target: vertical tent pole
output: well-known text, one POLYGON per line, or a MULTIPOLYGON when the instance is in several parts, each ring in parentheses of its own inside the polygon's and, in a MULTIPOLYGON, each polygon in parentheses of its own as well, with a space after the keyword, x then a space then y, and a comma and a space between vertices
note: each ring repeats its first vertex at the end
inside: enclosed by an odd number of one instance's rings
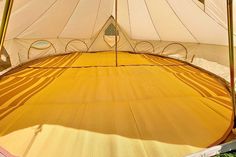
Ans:
POLYGON ((13 1, 15 0, 6 0, 5 5, 5 6, 2 18, 0 30, 0 53, 3 47, 4 42, 6 34, 9 21, 12 8, 13 4, 13 1))
POLYGON ((234 49, 233 32, 233 0, 227 0, 227 11, 228 27, 228 35, 229 49, 229 53, 230 69, 230 80, 231 92, 233 108, 234 115, 235 117, 235 89, 234 72, 234 49))
POLYGON ((117 0, 115 0, 115 50, 116 64, 116 68, 118 65, 118 57, 117 59, 118 55, 117 52, 118 54, 117 50, 118 52, 117 43, 117 34, 118 36, 117 32, 117 28, 118 30, 117 25, 117 0))

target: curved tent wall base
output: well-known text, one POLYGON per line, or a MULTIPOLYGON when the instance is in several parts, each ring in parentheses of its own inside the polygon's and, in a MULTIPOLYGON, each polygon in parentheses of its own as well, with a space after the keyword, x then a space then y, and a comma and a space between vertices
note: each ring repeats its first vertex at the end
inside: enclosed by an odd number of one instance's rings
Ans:
MULTIPOLYGON (((51 42, 55 46, 56 50, 56 54, 64 54, 69 52, 72 50, 77 50, 84 51, 85 49, 84 44, 70 44, 70 49, 65 53, 65 48, 68 42, 75 39, 66 39, 60 38, 58 39, 15 39, 6 41, 4 46, 9 54, 11 60, 12 68, 18 65, 29 61, 27 56, 27 52, 29 48, 32 43, 38 40, 47 40, 51 42)), ((212 45, 207 44, 185 43, 180 42, 188 49, 188 60, 190 60, 194 55, 199 58, 207 59, 207 60, 216 62, 222 65, 229 66, 228 59, 228 46, 212 45)), ((163 50, 168 44, 175 43, 168 41, 149 41, 153 46, 146 44, 142 44, 137 52, 145 52, 149 53, 153 52, 155 54, 160 54, 163 50), (154 52, 152 51, 154 46, 154 52)), ((136 43, 137 44, 143 41, 141 40, 132 40, 128 41, 123 38, 118 44, 118 51, 126 51, 135 52, 131 46, 135 47, 136 43)), ((94 48, 92 48, 87 52, 102 51, 113 51, 114 48, 110 49, 106 47, 101 46, 101 43, 105 43, 102 37, 93 44, 94 48)), ((174 45, 167 48, 166 52, 170 54, 185 54, 185 49, 177 45, 174 45)), ((31 60, 55 54, 52 48, 50 51, 41 51, 42 56, 37 52, 31 52, 32 56, 31 60), (34 56, 34 54, 38 54, 38 56, 34 56)), ((86 43, 88 47, 93 43, 93 39, 78 39, 86 43)))
POLYGON ((233 126, 233 115, 230 95, 227 89, 221 82, 205 72, 190 65, 173 59, 146 54, 135 54, 122 52, 118 52, 118 67, 115 67, 115 52, 102 52, 98 53, 73 53, 65 55, 54 56, 35 61, 27 64, 6 74, 0 81, 0 127, 0 145, 13 154, 19 156, 26 155, 30 157, 41 156, 89 156, 93 153, 103 157, 118 156, 132 156, 141 157, 158 156, 167 157, 172 156, 181 157, 222 142, 230 132, 233 126))

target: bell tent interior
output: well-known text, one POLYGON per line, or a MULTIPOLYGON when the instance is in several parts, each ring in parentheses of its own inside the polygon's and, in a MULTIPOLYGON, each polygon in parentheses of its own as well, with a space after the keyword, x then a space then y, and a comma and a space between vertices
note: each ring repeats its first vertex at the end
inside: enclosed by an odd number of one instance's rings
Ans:
POLYGON ((45 157, 176 157, 186 156, 225 142, 234 138, 234 92, 234 43, 233 38, 236 34, 234 22, 236 17, 236 4, 229 0, 14 0, 0 0, 0 122, 0 156, 45 157))

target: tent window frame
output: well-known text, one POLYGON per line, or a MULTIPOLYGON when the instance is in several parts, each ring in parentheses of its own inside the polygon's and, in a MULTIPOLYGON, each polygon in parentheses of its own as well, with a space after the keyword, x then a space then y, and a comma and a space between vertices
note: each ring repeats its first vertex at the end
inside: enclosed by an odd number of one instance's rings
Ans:
POLYGON ((51 42, 47 40, 37 40, 32 43, 31 44, 28 50, 27 55, 28 61, 30 58, 30 52, 32 49, 39 50, 39 51, 42 50, 53 48, 55 54, 57 51, 55 47, 52 42, 51 42))

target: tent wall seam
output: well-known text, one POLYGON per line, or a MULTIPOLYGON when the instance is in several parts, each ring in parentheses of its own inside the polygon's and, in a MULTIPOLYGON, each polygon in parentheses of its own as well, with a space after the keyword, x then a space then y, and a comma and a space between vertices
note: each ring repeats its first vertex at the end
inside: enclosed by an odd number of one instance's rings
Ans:
POLYGON ((103 0, 99 0, 99 3, 96 16, 94 24, 90 38, 93 37, 94 32, 96 25, 99 13, 101 5, 101 1, 103 0))
POLYGON ((115 0, 112 0, 112 2, 113 2, 111 7, 112 9, 110 11, 110 17, 108 18, 113 17, 113 11, 115 8, 114 9, 115 5, 115 0))
POLYGON ((118 28, 124 36, 128 42, 134 52, 135 52, 135 50, 127 36, 125 31, 123 30, 119 24, 117 24, 118 26, 118 28))
MULTIPOLYGON (((12 11, 11 16, 12 16, 17 12, 19 12, 17 11, 23 8, 28 5, 28 4, 32 2, 33 1, 28 1, 28 2, 24 4, 24 5, 20 7, 16 10, 12 11)), ((2 19, 2 17, 0 17, 0 22, 2 19)), ((14 8, 14 4, 13 2, 13 6, 14 8)), ((0 1, 1 1, 2 0, 0 0, 0 1)))
MULTIPOLYGON (((216 21, 218 20, 216 20, 211 16, 208 14, 209 13, 205 11, 207 10, 203 10, 196 4, 197 3, 192 0, 193 3, 202 11, 209 17, 217 24, 227 31, 229 29, 227 27, 222 24, 218 22, 216 21)), ((232 33, 235 35, 236 37, 236 33, 232 33)), ((204 5, 205 5, 205 4, 204 3, 204 5)))
MULTIPOLYGON (((14 10, 11 14, 12 17, 14 14, 14 13, 18 12, 18 11, 26 6, 33 1, 28 1, 27 3, 20 7, 16 10, 14 10)), ((13 6, 14 8, 14 4, 13 2, 13 6)), ((1 16, 0 20, 1 22, 1 18, 2 18, 1 16)), ((1 1, 2 0, 0 0, 0 1, 1 1)))
POLYGON ((69 22, 71 18, 76 10, 77 6, 78 7, 80 0, 78 0, 72 12, 64 26, 62 30, 62 32, 61 30, 57 37, 58 38, 59 38, 65 29, 65 28, 69 22))
POLYGON ((155 27, 154 22, 149 9, 147 5, 147 1, 145 0, 144 0, 146 8, 150 17, 152 24, 159 38, 160 41, 161 39, 161 37, 158 31, 156 25, 155 27))
POLYGON ((130 37, 133 38, 132 35, 131 22, 130 13, 129 4, 129 0, 127 0, 127 4, 128 12, 129 21, 130 31, 130 37))
POLYGON ((88 52, 98 37, 99 35, 105 27, 108 21, 112 18, 114 19, 111 15, 106 21, 105 23, 100 30, 96 35, 94 39, 90 45, 88 49, 88 52))
POLYGON ((195 36, 190 30, 183 22, 177 14, 171 5, 168 0, 165 0, 168 5, 176 16, 182 24, 187 30, 196 41, 197 43, 201 43, 199 41, 195 36))
POLYGON ((22 31, 17 35, 14 37, 17 38, 22 34, 28 29, 35 23, 46 13, 51 9, 49 8, 52 8, 58 1, 59 0, 55 0, 42 14, 35 20, 32 22, 34 23, 32 23, 28 26, 22 31))

